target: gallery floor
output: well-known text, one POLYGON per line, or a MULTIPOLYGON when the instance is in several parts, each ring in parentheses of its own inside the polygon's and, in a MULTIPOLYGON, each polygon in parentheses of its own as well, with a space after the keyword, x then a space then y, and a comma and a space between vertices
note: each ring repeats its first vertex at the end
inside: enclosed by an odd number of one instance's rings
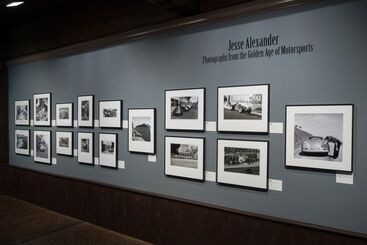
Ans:
POLYGON ((78 244, 82 245, 91 244, 104 244, 112 245, 116 244, 123 245, 148 245, 148 243, 104 229, 100 227, 66 216, 48 210, 14 198, 6 196, 0 196, 0 244, 4 245, 13 244, 39 245, 78 244))

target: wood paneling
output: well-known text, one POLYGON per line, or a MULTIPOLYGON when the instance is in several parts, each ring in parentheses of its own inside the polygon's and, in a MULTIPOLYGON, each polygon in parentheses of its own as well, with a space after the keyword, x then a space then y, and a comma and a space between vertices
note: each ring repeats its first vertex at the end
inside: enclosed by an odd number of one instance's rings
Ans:
POLYGON ((6 166, 5 183, 6 193, 17 198, 96 224, 133 237, 157 244, 177 245, 182 244, 205 244, 218 245, 229 244, 233 245, 238 244, 280 244, 284 245, 303 244, 331 244, 335 245, 344 244, 356 245, 367 244, 367 239, 366 235, 345 232, 281 219, 241 212, 163 196, 120 188, 69 178, 52 175, 6 166))

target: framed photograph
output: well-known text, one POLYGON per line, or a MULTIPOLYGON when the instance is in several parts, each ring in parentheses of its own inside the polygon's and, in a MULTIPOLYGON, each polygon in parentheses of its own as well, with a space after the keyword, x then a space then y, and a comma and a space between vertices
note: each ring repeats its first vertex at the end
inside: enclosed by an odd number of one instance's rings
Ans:
POLYGON ((218 107, 217 116, 218 114, 217 129, 220 132, 231 132, 254 133, 258 133, 265 134, 269 133, 269 84, 265 84, 263 85, 249 85, 225 87, 218 87, 218 107))
POLYGON ((56 132, 56 154, 61 155, 69 156, 73 156, 73 132, 56 132))
POLYGON ((83 164, 94 165, 94 133, 90 132, 78 132, 78 163, 83 164))
POLYGON ((204 131, 205 127, 205 88, 199 88, 195 89, 168 90, 165 91, 165 130, 179 130, 200 131, 204 131))
POLYGON ((73 103, 60 103, 56 104, 56 126, 59 127, 73 127, 73 103))
POLYGON ((171 137, 167 136, 165 138, 165 175, 178 177, 202 181, 204 181, 204 172, 205 144, 205 139, 201 138, 171 137))
POLYGON ((19 101, 15 101, 15 125, 19 125, 28 126, 30 125, 30 101, 28 100, 23 100, 19 101))
POLYGON ((33 137, 34 143, 34 161, 39 163, 43 163, 51 165, 52 163, 52 157, 51 150, 52 152, 51 137, 51 131, 34 131, 34 139, 33 137))
POLYGON ((99 124, 100 128, 122 128, 122 100, 109 101, 103 100, 105 101, 99 101, 99 124))
POLYGON ((217 182, 221 184, 225 184, 251 188, 261 189, 268 190, 268 149, 269 141, 254 141, 222 139, 218 139, 217 144, 217 182))
POLYGON ((33 116, 34 122, 34 126, 51 126, 51 93, 45 93, 43 94, 34 94, 33 102, 34 110, 33 108, 34 118, 33 116))
POLYGON ((15 130, 15 153, 17 154, 30 156, 30 131, 28 130, 15 130))
POLYGON ((89 128, 94 127, 94 96, 92 95, 88 95, 86 96, 78 96, 78 126, 81 127, 87 127, 89 128))
POLYGON ((118 155, 117 153, 118 149, 117 142, 117 134, 101 133, 99 135, 99 165, 103 167, 116 168, 118 167, 117 162, 118 155))
POLYGON ((285 165, 289 167, 300 167, 318 169, 352 172, 353 140, 353 121, 354 107, 351 103, 344 105, 286 105, 286 161, 285 165))
POLYGON ((128 146, 129 152, 144 153, 151 154, 155 154, 156 128, 156 121, 155 117, 156 113, 156 108, 150 109, 128 109, 129 125, 129 131, 128 146))

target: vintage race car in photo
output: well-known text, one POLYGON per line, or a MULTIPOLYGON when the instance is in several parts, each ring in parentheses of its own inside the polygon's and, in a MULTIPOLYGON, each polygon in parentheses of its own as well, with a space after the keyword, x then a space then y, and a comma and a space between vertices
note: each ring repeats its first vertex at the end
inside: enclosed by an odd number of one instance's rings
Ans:
POLYGON ((325 155, 327 155, 329 151, 329 145, 327 141, 323 137, 317 136, 310 136, 307 140, 302 143, 302 148, 301 152, 305 154, 325 155))
POLYGON ((251 113, 252 110, 251 105, 250 103, 236 103, 232 104, 228 103, 229 104, 225 105, 225 108, 230 109, 228 110, 236 111, 240 113, 251 113))

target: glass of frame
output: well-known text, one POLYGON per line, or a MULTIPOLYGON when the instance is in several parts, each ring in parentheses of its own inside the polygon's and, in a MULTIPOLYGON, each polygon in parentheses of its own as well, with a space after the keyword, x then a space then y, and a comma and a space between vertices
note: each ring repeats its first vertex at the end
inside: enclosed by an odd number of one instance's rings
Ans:
POLYGON ((341 171, 352 172, 353 138, 353 104, 341 105, 286 105, 286 167, 300 167, 318 169, 341 171))
POLYGON ((117 168, 118 167, 117 162, 118 152, 117 154, 118 149, 117 140, 117 134, 107 133, 100 133, 99 136, 99 165, 103 167, 113 168, 117 168))
POLYGON ((33 137, 34 143, 34 161, 38 163, 43 163, 51 165, 52 163, 52 157, 51 150, 52 152, 51 135, 51 131, 34 131, 34 139, 33 137))
POLYGON ((34 94, 33 99, 33 103, 34 109, 33 107, 34 118, 33 116, 34 122, 34 126, 51 126, 51 98, 51 93, 44 93, 42 94, 34 94))
POLYGON ((78 96, 78 126, 81 127, 87 127, 89 128, 94 127, 94 96, 92 95, 87 95, 85 96, 78 96))
POLYGON ((102 100, 104 101, 99 101, 99 124, 100 128, 121 128, 122 126, 122 100, 114 100, 107 101, 109 100, 102 100))
POLYGON ((167 90, 165 90, 165 130, 175 130, 198 131, 204 131, 205 127, 204 120, 205 122, 205 88, 198 88, 194 89, 167 90))
POLYGON ((221 184, 235 185, 237 186, 261 189, 268 190, 268 148, 269 142, 267 141, 229 140, 231 139, 218 139, 217 144, 217 182, 221 184))
POLYGON ((165 175, 190 179, 204 181, 204 177, 205 139, 203 138, 197 138, 175 137, 165 136, 165 175))
POLYGON ((93 165, 94 165, 94 133, 90 132, 78 132, 78 163, 82 164, 93 165))
POLYGON ((56 132, 56 154, 61 155, 69 156, 73 156, 73 132, 56 132))
POLYGON ((56 104, 56 126, 59 127, 73 127, 73 103, 60 103, 56 104))
POLYGON ((218 96, 217 100, 218 106, 218 111, 217 113, 218 117, 217 128, 219 132, 231 132, 254 133, 258 133, 267 134, 269 131, 269 84, 265 84, 261 85, 248 85, 224 87, 218 87, 218 96))
POLYGON ((28 126, 30 125, 30 101, 28 100, 23 100, 19 101, 15 101, 15 125, 19 125, 28 126))
POLYGON ((30 130, 15 130, 15 153, 17 154, 30 156, 30 130))
POLYGON ((156 108, 139 109, 131 108, 128 110, 129 126, 129 133, 128 146, 129 152, 155 154, 156 120, 155 122, 156 108))

